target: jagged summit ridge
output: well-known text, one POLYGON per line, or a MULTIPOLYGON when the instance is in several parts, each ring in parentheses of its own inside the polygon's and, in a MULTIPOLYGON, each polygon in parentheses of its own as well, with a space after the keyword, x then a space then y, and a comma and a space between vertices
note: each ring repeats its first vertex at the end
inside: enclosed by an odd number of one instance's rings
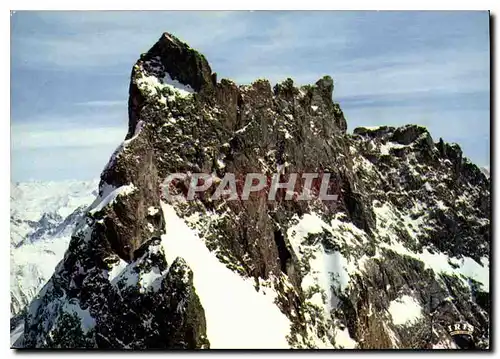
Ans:
MULTIPOLYGON (((481 345, 487 346, 489 318, 489 290, 490 182, 453 146, 440 141, 435 145, 428 131, 419 126, 381 127, 377 130, 357 129, 350 135, 341 107, 332 100, 334 85, 332 77, 321 78, 316 84, 296 87, 290 78, 272 87, 266 79, 239 86, 227 79, 217 80, 204 57, 172 35, 163 34, 159 41, 137 61, 132 71, 129 95, 129 130, 125 141, 118 147, 101 175, 99 195, 76 230, 64 258, 36 300, 31 303, 25 323, 24 346, 31 347, 194 348, 239 346, 243 347, 346 348, 394 348, 453 347, 445 325, 463 320, 473 325, 481 345), (161 183, 171 173, 208 173, 220 180, 226 173, 247 174, 331 173, 341 199, 336 202, 251 199, 247 201, 228 201, 202 196, 188 203, 166 202, 161 195, 161 183), (216 303, 225 303, 228 295, 234 300, 244 333, 236 337, 231 321, 216 303), (228 290, 206 291, 211 282, 228 290), (206 271, 216 268, 220 276, 210 278, 206 271), (245 314, 249 305, 257 308, 250 317, 245 314), (401 314, 400 307, 411 308, 411 315, 401 314), (188 238, 192 244, 187 251, 182 238, 188 238), (428 331, 431 312, 434 320, 432 331, 428 331), (260 321, 269 331, 259 330, 260 321)), ((181 182, 173 190, 184 191, 181 182)))

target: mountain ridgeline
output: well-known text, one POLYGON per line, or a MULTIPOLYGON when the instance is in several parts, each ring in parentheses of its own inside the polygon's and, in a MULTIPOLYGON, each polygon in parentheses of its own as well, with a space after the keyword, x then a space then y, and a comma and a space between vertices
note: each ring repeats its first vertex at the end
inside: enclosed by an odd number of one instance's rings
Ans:
POLYGON ((490 181, 479 168, 463 156, 459 145, 433 140, 426 128, 418 126, 358 128, 347 134, 347 123, 339 104, 333 101, 334 81, 327 75, 314 84, 296 87, 290 78, 272 87, 267 80, 258 80, 249 85, 238 85, 227 79, 218 80, 204 56, 167 32, 133 65, 128 100, 129 131, 100 176, 99 195, 75 230, 65 254, 49 281, 26 309, 24 331, 14 346, 30 348, 117 348, 128 349, 163 348, 189 349, 238 347, 243 348, 457 348, 447 327, 459 322, 473 325, 476 348, 489 347, 490 181), (191 202, 166 201, 161 194, 161 184, 170 173, 202 173, 221 179, 226 173, 249 174, 329 173, 338 185, 339 201, 288 201, 279 196, 274 202, 258 196, 232 201, 201 195, 191 202), (247 298, 238 295, 248 288, 247 298), (270 327, 269 335, 261 335, 270 327))

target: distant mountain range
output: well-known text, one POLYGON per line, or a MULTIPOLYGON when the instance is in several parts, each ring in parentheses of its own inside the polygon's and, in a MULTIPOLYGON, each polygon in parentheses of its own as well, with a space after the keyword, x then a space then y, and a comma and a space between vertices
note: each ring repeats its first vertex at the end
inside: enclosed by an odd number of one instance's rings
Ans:
POLYGON ((20 312, 31 300, 51 276, 57 263, 62 259, 72 234, 78 221, 82 218, 85 209, 96 197, 98 180, 84 182, 76 181, 54 182, 28 182, 11 184, 11 232, 10 245, 11 271, 10 275, 11 285, 11 317, 20 312))

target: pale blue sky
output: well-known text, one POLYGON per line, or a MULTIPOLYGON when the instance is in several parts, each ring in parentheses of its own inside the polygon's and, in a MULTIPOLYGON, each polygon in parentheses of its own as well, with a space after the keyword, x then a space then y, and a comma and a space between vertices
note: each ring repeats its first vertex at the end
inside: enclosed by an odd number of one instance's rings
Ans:
POLYGON ((327 73, 335 79, 334 101, 339 101, 347 119, 349 132, 358 126, 420 124, 428 127, 435 141, 442 137, 446 141, 459 143, 467 157, 478 165, 489 166, 490 126, 489 103, 489 14, 484 12, 310 12, 16 12, 11 18, 11 105, 12 181, 79 179, 97 178, 109 157, 126 134, 128 83, 132 66, 142 52, 147 51, 164 31, 171 32, 204 54, 219 77, 231 78, 238 83, 248 83, 263 77, 274 83, 291 76, 299 84, 312 83, 327 73))

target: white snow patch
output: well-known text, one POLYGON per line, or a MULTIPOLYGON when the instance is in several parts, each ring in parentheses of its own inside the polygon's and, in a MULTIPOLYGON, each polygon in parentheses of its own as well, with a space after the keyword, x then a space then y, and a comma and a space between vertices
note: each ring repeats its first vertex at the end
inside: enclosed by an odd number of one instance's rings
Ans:
POLYGON ((236 131, 235 130, 235 134, 241 134, 245 132, 251 123, 250 121, 249 123, 248 123, 240 129, 236 131))
POLYGON ((433 190, 433 189, 429 182, 426 182, 424 186, 427 191, 432 192, 433 190))
POLYGON ((151 94, 155 94, 159 95, 159 102, 165 105, 167 102, 167 98, 170 102, 175 100, 175 95, 184 98, 191 96, 195 91, 188 85, 183 84, 178 81, 171 78, 170 74, 166 73, 163 78, 159 79, 159 78, 153 75, 147 75, 142 71, 141 77, 136 80, 136 84, 141 91, 146 92, 151 94), (174 94, 168 95, 166 98, 163 92, 163 88, 167 88, 174 94))
MULTIPOLYGON (((118 288, 118 283, 122 283, 128 287, 137 285, 139 281, 139 273, 137 273, 135 269, 136 267, 136 263, 124 264, 120 262, 120 265, 122 268, 121 272, 120 272, 110 280, 112 285, 118 288)), ((118 272, 118 269, 115 271, 118 272)))
POLYGON ((286 129, 282 129, 281 132, 283 132, 285 137, 285 139, 290 139, 294 137, 289 133, 290 132, 286 129))
POLYGON ((290 322, 274 303, 275 295, 273 289, 266 289, 266 294, 256 291, 253 280, 243 278, 229 269, 223 264, 210 252, 194 230, 190 229, 184 221, 176 215, 174 208, 162 202, 161 206, 163 211, 166 223, 166 234, 162 236, 162 243, 167 261, 172 262, 179 256, 185 259, 193 272, 193 279, 195 288, 205 312, 207 324, 207 335, 212 348, 242 348, 246 349, 285 348, 289 347, 286 337, 290 330, 290 322))
POLYGON ((468 281, 461 276, 469 277, 481 283, 483 287, 482 289, 489 292, 489 276, 490 272, 488 259, 484 257, 482 259, 482 264, 477 263, 476 261, 469 257, 464 257, 460 259, 454 258, 454 261, 458 262, 459 268, 454 268, 448 263, 449 257, 442 253, 431 253, 426 249, 424 249, 423 253, 419 256, 426 266, 426 268, 431 268, 436 272, 442 272, 450 274, 454 274, 461 278, 464 284, 468 285, 468 281))
POLYGON ((301 257, 302 259, 303 253, 301 250, 302 241, 309 233, 313 234, 322 232, 327 225, 320 217, 315 214, 311 214, 307 213, 301 218, 297 224, 291 227, 287 230, 287 234, 291 244, 300 261, 301 257))
POLYGON ((124 271, 128 264, 127 262, 120 258, 118 263, 117 261, 117 263, 113 265, 112 269, 108 271, 108 280, 112 283, 115 279, 117 277, 124 271))
POLYGON ((346 327, 342 330, 337 327, 335 329, 335 343, 336 347, 346 349, 352 349, 356 348, 357 344, 357 342, 351 338, 347 329, 346 327))
POLYGON ((158 213, 159 209, 153 206, 149 206, 151 207, 148 207, 148 215, 152 216, 158 213))
POLYGON ((133 135, 130 139, 123 141, 123 143, 122 143, 124 147, 127 145, 139 136, 140 132, 141 133, 145 123, 141 120, 139 121, 138 121, 134 130, 134 134, 133 135))
POLYGON ((223 167, 224 169, 226 165, 225 164, 221 159, 217 159, 217 161, 218 167, 222 169, 223 167))
POLYGON ((133 184, 129 184, 116 188, 106 195, 103 193, 102 197, 100 197, 91 205, 91 209, 89 213, 93 214, 101 210, 107 206, 114 203, 114 202, 119 195, 125 196, 130 194, 134 192, 137 188, 133 184))
POLYGON ((327 259, 327 265, 328 265, 327 269, 330 274, 334 276, 334 281, 338 282, 340 290, 342 291, 346 290, 349 284, 350 278, 350 271, 347 269, 351 267, 350 266, 348 260, 339 252, 335 250, 327 259))
POLYGON ((163 84, 164 84, 169 86, 178 92, 182 97, 186 97, 196 92, 191 88, 191 86, 183 84, 177 80, 172 79, 169 73, 166 73, 163 79, 163 84))
POLYGON ((381 155, 389 155, 389 153, 390 149, 395 148, 402 148, 407 146, 400 144, 391 142, 387 142, 386 144, 380 146, 380 151, 381 155))
POLYGON ((311 105, 311 109, 314 111, 317 111, 318 107, 319 106, 311 105))
POLYGON ((438 208, 442 210, 447 210, 450 208, 446 206, 442 200, 438 200, 435 202, 438 208))
POLYGON ((310 269, 305 275, 302 280, 301 286, 305 293, 310 292, 314 293, 308 301, 312 304, 318 305, 325 312, 325 318, 328 318, 330 311, 336 307, 338 303, 338 299, 334 294, 334 287, 339 291, 345 291, 349 284, 350 278, 350 274, 359 271, 358 266, 353 262, 348 261, 340 252, 336 251, 327 252, 321 243, 315 243, 308 244, 304 243, 304 239, 310 234, 315 234, 323 232, 325 230, 334 236, 338 235, 346 241, 351 242, 357 241, 352 232, 361 231, 358 229, 351 228, 348 224, 342 223, 336 219, 332 220, 331 225, 327 224, 315 213, 307 213, 296 224, 288 228, 287 232, 287 236, 294 251, 300 262, 307 258, 310 269), (321 293, 325 296, 320 298, 315 292, 318 285, 321 293))
POLYGON ((397 325, 410 324, 414 322, 421 317, 422 312, 422 308, 420 304, 412 296, 404 295, 390 302, 388 310, 392 317, 393 323, 397 325))
POLYGON ((141 273, 140 277, 141 277, 140 281, 139 282, 141 287, 140 288, 140 292, 142 293, 146 290, 150 289, 156 292, 160 289, 163 276, 163 274, 157 267, 153 267, 151 271, 146 273, 141 273))

